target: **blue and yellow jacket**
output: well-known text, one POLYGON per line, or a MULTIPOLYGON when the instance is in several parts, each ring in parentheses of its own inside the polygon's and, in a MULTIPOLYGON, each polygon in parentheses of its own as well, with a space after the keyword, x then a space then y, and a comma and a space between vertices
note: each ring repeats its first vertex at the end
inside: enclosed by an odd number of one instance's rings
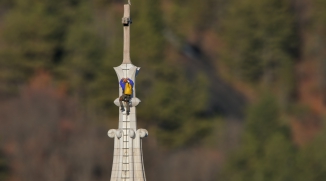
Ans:
MULTIPOLYGON (((122 89, 123 93, 125 89, 125 84, 127 84, 123 82, 123 79, 120 80, 120 85, 122 89)), ((134 86, 134 83, 131 79, 127 78, 127 80, 132 87, 134 86)))

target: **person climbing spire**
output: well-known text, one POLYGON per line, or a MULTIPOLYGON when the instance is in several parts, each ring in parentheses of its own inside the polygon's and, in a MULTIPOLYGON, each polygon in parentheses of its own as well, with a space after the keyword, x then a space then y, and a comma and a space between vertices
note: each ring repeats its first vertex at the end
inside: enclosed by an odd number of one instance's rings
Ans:
POLYGON ((120 104, 122 113, 124 111, 125 111, 122 101, 126 102, 127 114, 128 116, 130 112, 130 108, 129 103, 130 102, 133 91, 134 82, 131 79, 127 78, 122 78, 120 81, 120 85, 122 89, 122 94, 119 99, 120 104))

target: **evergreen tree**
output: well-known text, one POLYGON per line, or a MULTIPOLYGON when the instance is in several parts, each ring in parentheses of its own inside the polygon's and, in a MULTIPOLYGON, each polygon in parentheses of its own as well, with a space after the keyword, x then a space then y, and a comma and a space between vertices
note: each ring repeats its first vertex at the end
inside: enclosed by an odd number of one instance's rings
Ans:
POLYGON ((267 1, 253 0, 244 1, 238 0, 233 0, 228 3, 226 14, 225 12, 221 25, 219 28, 219 33, 223 38, 226 45, 221 52, 221 57, 229 67, 231 74, 237 78, 248 81, 252 83, 258 83, 262 81, 271 88, 274 83, 282 85, 280 89, 287 94, 293 90, 293 66, 294 60, 298 55, 298 37, 294 19, 294 15, 291 9, 291 1, 285 0, 265 0, 267 1))
POLYGON ((295 147, 291 142, 290 135, 288 129, 282 125, 280 118, 280 111, 274 98, 266 95, 259 103, 251 107, 248 113, 244 130, 242 146, 235 151, 231 156, 222 172, 222 180, 229 181, 244 181, 248 180, 255 181, 289 181, 294 180, 296 151, 295 147))
MULTIPOLYGON (((16 0, 6 5, 10 9, 5 13, 3 30, 1 33, 1 37, 3 47, 0 51, 0 88, 0 92, 3 97, 8 97, 8 95, 16 95, 19 88, 29 80, 38 71, 45 71, 50 72, 56 82, 61 86, 66 87, 70 94, 74 96, 86 106, 94 110, 97 108, 101 110, 107 107, 109 101, 111 106, 113 99, 108 92, 107 85, 113 85, 112 81, 115 75, 112 69, 112 60, 108 61, 105 49, 108 48, 106 44, 106 39, 99 35, 93 11, 96 6, 89 1, 79 0, 46 1, 34 0, 28 1, 16 0), (111 65, 108 70, 107 62, 111 65), (106 72, 112 72, 113 74, 109 74, 106 72), (102 92, 106 94, 98 94, 102 92)), ((109 44, 110 53, 114 52, 114 44, 109 44)))
POLYGON ((208 85, 204 74, 199 72, 197 75, 191 76, 187 75, 181 64, 171 62, 164 53, 168 47, 163 37, 164 23, 162 19, 163 15, 161 14, 159 1, 142 0, 138 1, 133 14, 134 24, 130 27, 132 28, 131 47, 131 53, 132 61, 137 65, 144 68, 145 71, 140 73, 137 79, 137 85, 140 91, 136 95, 143 100, 139 112, 139 116, 143 118, 150 124, 154 124, 158 126, 158 136, 160 140, 170 146, 178 146, 188 144, 195 139, 200 139, 208 133, 210 122, 204 118, 204 119, 199 116, 206 108, 208 85))
MULTIPOLYGON (((317 70, 315 70, 319 72, 320 79, 319 82, 319 86, 323 91, 326 87, 325 79, 326 77, 326 52, 324 51, 326 46, 326 14, 324 10, 326 7, 326 2, 322 0, 315 0, 317 1, 313 1, 313 17, 311 21, 315 22, 314 23, 314 27, 311 31, 311 35, 314 40, 314 46, 309 46, 309 49, 307 48, 314 56, 317 60, 319 65, 317 70)), ((323 99, 326 100, 326 93, 323 93, 323 99)))
POLYGON ((321 131, 316 137, 315 139, 303 147, 297 157, 298 163, 298 170, 296 176, 296 180, 299 181, 303 181, 307 180, 314 181, 325 180, 326 178, 326 159, 325 155, 326 149, 325 144, 324 144, 326 140, 326 135, 325 126, 321 131))
POLYGON ((9 168, 8 170, 7 162, 6 162, 3 154, 1 150, 0 151, 0 180, 5 180, 8 174, 9 168))
MULTIPOLYGON (((96 14, 92 12, 97 6, 87 1, 81 0, 77 1, 73 0, 46 1, 34 0, 29 1, 15 0, 6 14, 4 22, 5 26, 1 35, 3 47, 0 52, 1 59, 0 64, 0 92, 5 96, 14 92, 32 76, 37 70, 44 70, 51 73, 57 83, 66 85, 70 94, 73 95, 89 109, 112 112, 116 110, 113 101, 117 96, 118 81, 112 67, 120 65, 122 61, 122 38, 121 12, 112 12, 110 16, 116 16, 116 20, 111 22, 109 29, 116 29, 109 35, 100 35, 96 25, 96 14)), ((134 22, 131 27, 131 59, 134 64, 141 67, 147 71, 141 71, 137 80, 137 95, 143 102, 139 111, 140 117, 144 118, 148 124, 159 128, 158 138, 170 145, 179 145, 188 144, 192 140, 201 138, 208 133, 210 120, 200 117, 206 108, 208 85, 205 75, 199 71, 197 75, 188 76, 181 64, 170 61, 164 53, 168 47, 163 35, 164 25, 160 8, 160 1, 138 0, 136 6, 130 10, 134 22), (176 140, 170 135, 178 135, 176 140)))
POLYGON ((2 43, 3 47, 0 52, 1 57, 0 64, 1 69, 0 74, 0 89, 3 94, 15 93, 20 86, 24 83, 38 70, 43 70, 50 71, 59 80, 64 80, 69 82, 68 86, 82 91, 81 85, 93 78, 94 70, 98 65, 103 49, 101 49, 103 43, 98 39, 91 26, 92 18, 90 6, 89 2, 81 0, 77 1, 73 0, 67 1, 47 1, 33 0, 29 1, 19 0, 14 0, 10 9, 6 14, 4 20, 4 29, 1 35, 2 43))

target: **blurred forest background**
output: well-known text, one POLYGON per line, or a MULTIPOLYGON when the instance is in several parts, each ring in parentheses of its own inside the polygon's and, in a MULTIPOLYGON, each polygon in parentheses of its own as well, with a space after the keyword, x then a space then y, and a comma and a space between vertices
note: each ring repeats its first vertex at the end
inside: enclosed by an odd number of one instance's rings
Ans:
MULTIPOLYGON (((326 180, 326 131, 325 127, 326 93, 326 0, 187 0, 132 0, 131 14, 134 22, 131 27, 131 61, 142 69, 137 78, 137 96, 143 101, 138 107, 138 127, 149 129, 149 137, 143 140, 145 169, 148 180, 163 181, 317 181, 326 180)), ((0 0, 0 181, 102 181, 110 179, 113 151, 113 140, 106 136, 107 129, 118 128, 118 108, 112 103, 118 96, 118 83, 113 67, 122 64, 123 33, 121 22, 124 1, 118 0, 0 0)))

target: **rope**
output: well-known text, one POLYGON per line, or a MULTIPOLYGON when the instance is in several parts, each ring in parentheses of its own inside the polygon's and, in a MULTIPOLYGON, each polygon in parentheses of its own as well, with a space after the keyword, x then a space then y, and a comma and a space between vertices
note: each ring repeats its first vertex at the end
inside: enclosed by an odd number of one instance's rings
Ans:
POLYGON ((131 4, 130 0, 128 0, 128 4, 131 5, 131 4))

